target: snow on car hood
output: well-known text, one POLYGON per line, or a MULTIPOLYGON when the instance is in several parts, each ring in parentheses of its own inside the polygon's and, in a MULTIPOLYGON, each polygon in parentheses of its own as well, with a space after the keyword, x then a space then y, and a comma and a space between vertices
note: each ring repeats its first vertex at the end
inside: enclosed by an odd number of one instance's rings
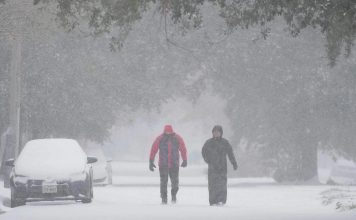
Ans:
POLYGON ((60 178, 67 178, 71 175, 80 173, 84 171, 87 163, 87 156, 79 145, 77 141, 70 139, 39 139, 30 141, 26 144, 15 163, 15 174, 26 176, 30 178, 37 179, 60 178))

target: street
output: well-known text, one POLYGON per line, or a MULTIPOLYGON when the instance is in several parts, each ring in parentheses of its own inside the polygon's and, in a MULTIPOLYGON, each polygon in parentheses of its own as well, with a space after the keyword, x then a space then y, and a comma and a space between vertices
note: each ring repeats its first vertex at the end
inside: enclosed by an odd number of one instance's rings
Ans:
MULTIPOLYGON (((182 177, 180 190, 178 194, 178 204, 160 205, 158 177, 115 176, 113 186, 99 186, 94 188, 94 201, 90 204, 83 204, 79 202, 67 201, 45 202, 34 202, 28 203, 24 206, 12 209, 8 207, 10 193, 8 189, 1 188, 0 193, 3 199, 5 213, 0 215, 1 220, 42 219, 49 219, 53 220, 60 219, 72 220, 83 219, 90 220, 99 219, 103 220, 126 219, 209 219, 265 219, 268 215, 268 219, 302 219, 325 220, 329 219, 346 220, 356 219, 356 211, 337 211, 335 204, 323 205, 322 193, 336 188, 332 186, 318 185, 313 186, 279 185, 272 183, 267 179, 229 179, 228 198, 227 204, 222 207, 208 206, 208 193, 204 177, 182 177)), ((341 189, 356 191, 356 187, 337 187, 341 189)))

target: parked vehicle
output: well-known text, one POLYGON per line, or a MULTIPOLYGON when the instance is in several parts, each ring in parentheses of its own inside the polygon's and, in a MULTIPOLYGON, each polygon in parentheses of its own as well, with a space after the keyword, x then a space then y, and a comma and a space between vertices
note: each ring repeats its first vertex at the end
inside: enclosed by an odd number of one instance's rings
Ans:
POLYGON ((91 203, 93 196, 93 170, 91 164, 96 162, 97 158, 87 156, 80 146, 77 141, 70 139, 38 139, 29 141, 22 150, 17 160, 11 159, 6 161, 6 166, 13 166, 10 176, 11 198, 11 207, 23 205, 28 201, 59 200, 79 200, 85 203, 91 203))
POLYGON ((356 167, 352 166, 344 165, 334 165, 332 169, 331 170, 329 178, 327 182, 328 184, 335 185, 333 184, 339 185, 337 184, 344 185, 356 185, 356 167))
POLYGON ((94 164, 93 165, 93 181, 95 185, 104 185, 108 184, 111 185, 112 183, 112 174, 111 159, 108 159, 105 155, 103 151, 100 146, 95 145, 88 147, 85 149, 86 153, 90 155, 94 156, 99 160, 94 164))

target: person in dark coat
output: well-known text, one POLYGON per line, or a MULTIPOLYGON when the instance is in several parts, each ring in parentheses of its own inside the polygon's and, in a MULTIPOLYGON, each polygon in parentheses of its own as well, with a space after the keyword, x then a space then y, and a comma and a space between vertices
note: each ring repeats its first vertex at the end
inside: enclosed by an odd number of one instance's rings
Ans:
POLYGON ((168 177, 170 177, 171 183, 171 193, 172 203, 176 203, 176 196, 179 189, 179 166, 180 160, 179 151, 183 161, 181 167, 187 167, 187 151, 183 139, 178 134, 173 132, 173 129, 171 125, 165 125, 163 134, 162 134, 156 138, 152 146, 149 161, 149 168, 152 172, 156 167, 154 163, 154 159, 157 152, 159 151, 159 159, 160 183, 160 192, 162 200, 162 204, 167 204, 167 189, 168 177))
POLYGON ((237 163, 233 151, 232 147, 226 138, 222 138, 223 130, 221 125, 215 125, 212 131, 213 137, 207 140, 204 145, 202 149, 202 155, 204 160, 208 165, 208 181, 209 197, 209 201, 210 205, 223 205, 226 203, 227 195, 227 161, 226 157, 227 155, 233 166, 233 170, 237 170, 237 163))

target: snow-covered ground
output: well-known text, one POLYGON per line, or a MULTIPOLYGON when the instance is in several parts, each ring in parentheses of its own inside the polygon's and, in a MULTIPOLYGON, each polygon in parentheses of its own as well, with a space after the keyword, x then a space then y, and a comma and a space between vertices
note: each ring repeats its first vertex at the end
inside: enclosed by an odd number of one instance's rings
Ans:
POLYGON ((208 205, 207 180, 203 173, 204 166, 191 166, 190 169, 181 170, 180 188, 177 204, 160 205, 158 170, 153 173, 148 171, 147 164, 126 164, 113 164, 114 176, 114 185, 103 187, 94 187, 94 201, 90 204, 85 204, 67 201, 53 202, 34 202, 14 209, 8 208, 10 192, 0 186, 0 200, 4 200, 0 205, 0 209, 6 213, 0 214, 0 220, 13 220, 48 219, 52 220, 61 219, 111 220, 122 219, 166 219, 202 219, 206 220, 213 219, 253 219, 294 220, 298 219, 325 220, 331 219, 344 220, 356 220, 356 209, 339 209, 340 201, 346 201, 350 204, 356 204, 354 198, 356 186, 341 186, 311 185, 307 186, 297 185, 279 185, 267 178, 241 179, 229 179, 228 198, 227 205, 222 207, 212 207, 208 205))

